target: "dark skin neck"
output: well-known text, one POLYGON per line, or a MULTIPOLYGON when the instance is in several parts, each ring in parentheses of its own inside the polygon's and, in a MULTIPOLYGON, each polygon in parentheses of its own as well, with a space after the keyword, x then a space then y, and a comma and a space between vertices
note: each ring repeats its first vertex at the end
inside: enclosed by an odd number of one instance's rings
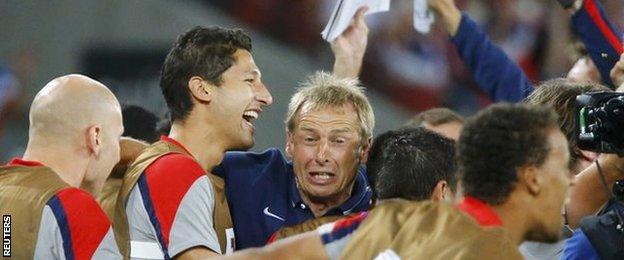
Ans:
POLYGON ((503 224, 503 228, 511 235, 512 241, 518 245, 524 242, 527 232, 529 225, 530 220, 527 213, 529 210, 523 205, 531 205, 527 203, 520 203, 519 198, 515 198, 514 196, 510 196, 508 200, 504 203, 500 205, 491 206, 498 215, 501 220, 503 224))

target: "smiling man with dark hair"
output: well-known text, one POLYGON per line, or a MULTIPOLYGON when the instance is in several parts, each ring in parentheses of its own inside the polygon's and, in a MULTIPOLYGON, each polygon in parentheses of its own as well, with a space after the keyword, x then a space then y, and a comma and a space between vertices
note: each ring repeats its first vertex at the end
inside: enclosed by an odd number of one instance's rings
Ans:
POLYGON ((257 118, 263 107, 272 104, 272 97, 261 80, 261 74, 252 57, 250 38, 240 30, 232 30, 215 27, 195 27, 180 36, 167 56, 162 68, 161 88, 171 116, 172 124, 169 134, 145 149, 128 168, 116 204, 114 224, 121 250, 126 257, 148 258, 154 256, 169 258, 195 258, 230 252, 234 249, 234 233, 228 205, 225 199, 223 179, 210 173, 213 167, 221 161, 226 151, 236 149, 247 149, 254 145, 254 130, 253 121, 257 118))

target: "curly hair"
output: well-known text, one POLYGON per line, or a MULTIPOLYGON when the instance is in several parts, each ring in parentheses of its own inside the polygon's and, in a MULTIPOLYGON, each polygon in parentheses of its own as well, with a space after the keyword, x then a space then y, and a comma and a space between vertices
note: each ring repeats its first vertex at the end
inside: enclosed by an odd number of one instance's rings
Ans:
POLYGON ((218 27, 203 27, 197 26, 179 36, 173 47, 168 54, 161 69, 160 87, 170 111, 171 121, 184 120, 193 107, 190 91, 187 85, 191 77, 198 76, 211 83, 218 86, 222 83, 222 74, 235 63, 234 53, 239 49, 250 51, 252 47, 250 37, 241 30, 237 29, 231 30, 218 27))
POLYGON ((545 161, 550 150, 550 146, 547 139, 549 130, 557 128, 557 116, 550 107, 524 104, 495 104, 480 112, 466 123, 457 145, 457 156, 464 193, 493 205, 498 205, 504 203, 517 182, 516 169, 525 166, 541 166, 545 161))

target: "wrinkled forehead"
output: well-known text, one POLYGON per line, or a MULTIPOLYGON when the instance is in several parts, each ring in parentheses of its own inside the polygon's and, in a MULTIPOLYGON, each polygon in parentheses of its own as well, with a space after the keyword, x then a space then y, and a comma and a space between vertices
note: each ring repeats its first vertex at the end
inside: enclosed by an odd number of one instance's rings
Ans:
POLYGON ((318 114, 333 115, 341 115, 339 116, 351 114, 357 116, 357 112, 354 105, 348 102, 340 104, 322 104, 322 103, 306 101, 301 106, 297 114, 300 116, 312 113, 318 114))
POLYGON ((333 126, 345 128, 353 128, 356 132, 361 130, 359 119, 355 107, 351 104, 331 105, 315 104, 306 102, 302 105, 295 118, 295 124, 298 126, 313 124, 319 124, 327 126, 333 126))

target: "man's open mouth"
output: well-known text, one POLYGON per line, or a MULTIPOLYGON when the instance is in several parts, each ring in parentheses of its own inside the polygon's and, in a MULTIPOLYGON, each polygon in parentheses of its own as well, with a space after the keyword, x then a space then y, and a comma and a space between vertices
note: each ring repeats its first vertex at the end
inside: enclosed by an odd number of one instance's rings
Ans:
POLYGON ((336 177, 334 173, 329 172, 315 171, 311 171, 313 172, 309 172, 309 180, 314 184, 320 184, 318 185, 328 184, 334 181, 336 177))

